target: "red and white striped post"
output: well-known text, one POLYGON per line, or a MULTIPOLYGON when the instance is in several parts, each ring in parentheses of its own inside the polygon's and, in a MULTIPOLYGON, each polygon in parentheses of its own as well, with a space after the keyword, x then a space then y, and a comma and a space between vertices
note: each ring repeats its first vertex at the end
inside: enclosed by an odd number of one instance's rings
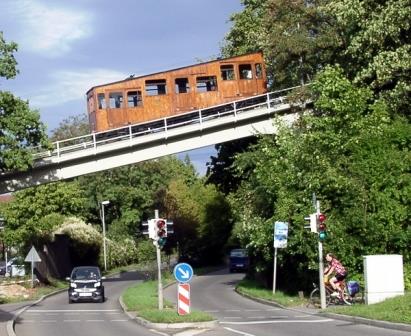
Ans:
POLYGON ((190 284, 184 283, 179 283, 178 286, 178 314, 181 315, 185 315, 190 313, 190 284))

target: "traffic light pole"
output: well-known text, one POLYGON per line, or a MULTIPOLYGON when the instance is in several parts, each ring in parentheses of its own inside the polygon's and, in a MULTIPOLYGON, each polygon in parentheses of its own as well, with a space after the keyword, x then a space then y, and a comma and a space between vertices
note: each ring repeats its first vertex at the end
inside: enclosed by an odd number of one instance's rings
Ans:
MULTIPOLYGON (((318 240, 318 246, 319 266, 319 284, 320 290, 321 308, 324 309, 326 308, 325 292, 324 275, 323 253, 323 245, 321 240, 318 240)), ((320 211, 320 202, 316 200, 316 212, 318 216, 321 212, 320 211)))
MULTIPOLYGON (((158 276, 158 306, 159 310, 163 310, 164 305, 163 304, 163 289, 162 284, 161 265, 161 252, 159 244, 155 240, 154 244, 156 247, 157 260, 158 276)), ((159 219, 159 211, 155 209, 155 219, 159 219)))

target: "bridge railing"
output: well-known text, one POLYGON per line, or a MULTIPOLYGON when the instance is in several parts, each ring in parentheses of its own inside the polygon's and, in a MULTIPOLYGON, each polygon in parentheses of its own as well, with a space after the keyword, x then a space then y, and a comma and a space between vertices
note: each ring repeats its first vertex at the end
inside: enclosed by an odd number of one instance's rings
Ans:
POLYGON ((288 103, 287 98, 287 94, 294 89, 299 87, 294 87, 272 92, 210 107, 155 120, 126 126, 109 130, 57 141, 52 144, 52 149, 47 150, 39 147, 33 149, 33 154, 35 159, 41 159, 53 157, 61 157, 68 153, 77 152, 87 150, 95 150, 97 153, 97 148, 112 143, 116 143, 120 141, 125 141, 152 134, 163 133, 164 137, 168 137, 168 132, 174 129, 192 125, 199 125, 200 129, 206 125, 208 121, 230 117, 234 117, 234 120, 243 113, 258 109, 272 109, 279 105, 288 103))

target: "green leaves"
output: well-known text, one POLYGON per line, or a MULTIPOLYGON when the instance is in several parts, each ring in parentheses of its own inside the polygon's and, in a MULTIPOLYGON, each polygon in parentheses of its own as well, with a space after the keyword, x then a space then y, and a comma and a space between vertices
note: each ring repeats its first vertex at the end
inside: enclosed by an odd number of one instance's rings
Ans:
POLYGON ((0 77, 4 77, 8 79, 14 78, 18 72, 17 67, 17 63, 14 57, 13 53, 17 51, 17 44, 14 42, 7 43, 3 36, 3 32, 0 31, 0 77))

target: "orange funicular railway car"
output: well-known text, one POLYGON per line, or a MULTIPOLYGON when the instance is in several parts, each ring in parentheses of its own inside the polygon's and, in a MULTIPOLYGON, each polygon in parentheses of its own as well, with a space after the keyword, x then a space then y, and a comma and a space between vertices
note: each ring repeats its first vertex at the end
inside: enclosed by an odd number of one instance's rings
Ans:
POLYGON ((137 77, 132 77, 116 82, 93 87, 87 92, 88 112, 90 125, 92 132, 99 132, 134 124, 146 122, 176 115, 257 95, 267 93, 267 82, 263 57, 261 52, 234 57, 216 60, 180 68, 137 77))

